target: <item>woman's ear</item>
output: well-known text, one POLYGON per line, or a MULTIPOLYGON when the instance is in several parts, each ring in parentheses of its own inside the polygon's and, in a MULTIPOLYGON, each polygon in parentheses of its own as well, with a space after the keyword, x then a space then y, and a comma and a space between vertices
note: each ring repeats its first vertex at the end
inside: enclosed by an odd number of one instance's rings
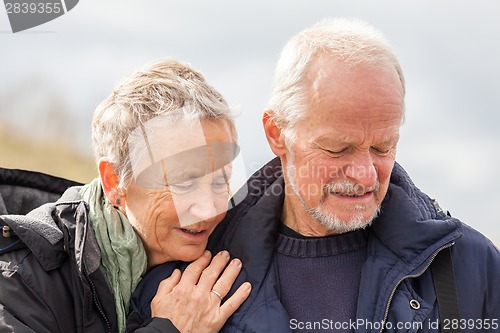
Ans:
POLYGON ((274 154, 280 157, 286 154, 287 150, 281 130, 276 123, 273 111, 271 110, 265 110, 263 114, 262 123, 263 121, 264 131, 269 145, 274 154))
POLYGON ((118 177, 115 171, 113 164, 105 160, 100 160, 98 165, 99 173, 104 193, 108 199, 113 205, 118 207, 122 205, 124 200, 123 196, 120 191, 118 187, 119 183, 118 177))

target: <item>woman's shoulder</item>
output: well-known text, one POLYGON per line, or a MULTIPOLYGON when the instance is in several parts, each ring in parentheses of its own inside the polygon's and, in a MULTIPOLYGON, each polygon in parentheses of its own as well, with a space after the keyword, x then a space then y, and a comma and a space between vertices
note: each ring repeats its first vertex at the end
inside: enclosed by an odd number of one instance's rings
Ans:
POLYGON ((55 202, 69 187, 76 186, 81 184, 75 181, 35 171, 16 169, 0 168, 0 215, 12 214, 23 215, 44 204, 50 202, 55 202))

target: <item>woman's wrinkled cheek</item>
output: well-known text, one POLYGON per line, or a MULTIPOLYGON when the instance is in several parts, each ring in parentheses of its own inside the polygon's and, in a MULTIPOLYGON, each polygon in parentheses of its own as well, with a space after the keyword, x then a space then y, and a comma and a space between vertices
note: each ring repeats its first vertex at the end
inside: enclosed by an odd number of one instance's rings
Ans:
POLYGON ((172 202, 172 195, 166 190, 159 191, 155 190, 156 191, 149 191, 145 193, 142 202, 142 206, 143 212, 137 222, 138 225, 136 227, 144 240, 147 241, 157 238, 158 229, 160 230, 165 228, 168 226, 159 222, 167 217, 166 215, 175 215, 175 208, 172 202), (170 214, 165 214, 171 211, 170 214))

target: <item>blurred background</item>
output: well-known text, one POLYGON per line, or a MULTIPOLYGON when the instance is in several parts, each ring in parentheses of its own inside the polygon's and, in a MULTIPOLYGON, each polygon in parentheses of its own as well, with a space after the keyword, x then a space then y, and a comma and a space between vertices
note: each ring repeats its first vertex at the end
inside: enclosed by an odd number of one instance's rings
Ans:
POLYGON ((264 138, 260 117, 270 94, 275 62, 283 45, 291 36, 327 16, 359 17, 368 21, 384 32, 396 50, 405 73, 407 84, 407 120, 402 128, 397 160, 405 167, 417 185, 452 213, 500 244, 500 179, 497 168, 500 164, 500 37, 500 2, 493 0, 460 1, 450 0, 391 1, 327 0, 297 1, 260 0, 246 1, 222 0, 198 1, 171 0, 81 0, 73 10, 55 20, 24 32, 12 34, 5 9, 0 8, 0 166, 41 171, 87 183, 97 175, 92 156, 90 128, 93 110, 108 94, 119 80, 145 64, 161 57, 170 56, 192 63, 226 98, 236 113, 241 147, 249 175, 273 156, 264 138))

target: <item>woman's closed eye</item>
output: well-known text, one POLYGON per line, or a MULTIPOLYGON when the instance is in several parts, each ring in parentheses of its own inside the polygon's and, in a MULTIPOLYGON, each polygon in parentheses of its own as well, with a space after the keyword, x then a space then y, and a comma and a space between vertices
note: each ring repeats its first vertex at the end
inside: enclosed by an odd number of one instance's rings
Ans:
POLYGON ((220 194, 227 193, 229 189, 229 183, 224 178, 216 179, 212 182, 212 191, 217 194, 220 194))
POLYGON ((195 188, 196 184, 197 183, 193 180, 190 180, 182 182, 173 184, 169 184, 168 186, 171 192, 174 193, 180 194, 187 193, 191 191, 195 188))

